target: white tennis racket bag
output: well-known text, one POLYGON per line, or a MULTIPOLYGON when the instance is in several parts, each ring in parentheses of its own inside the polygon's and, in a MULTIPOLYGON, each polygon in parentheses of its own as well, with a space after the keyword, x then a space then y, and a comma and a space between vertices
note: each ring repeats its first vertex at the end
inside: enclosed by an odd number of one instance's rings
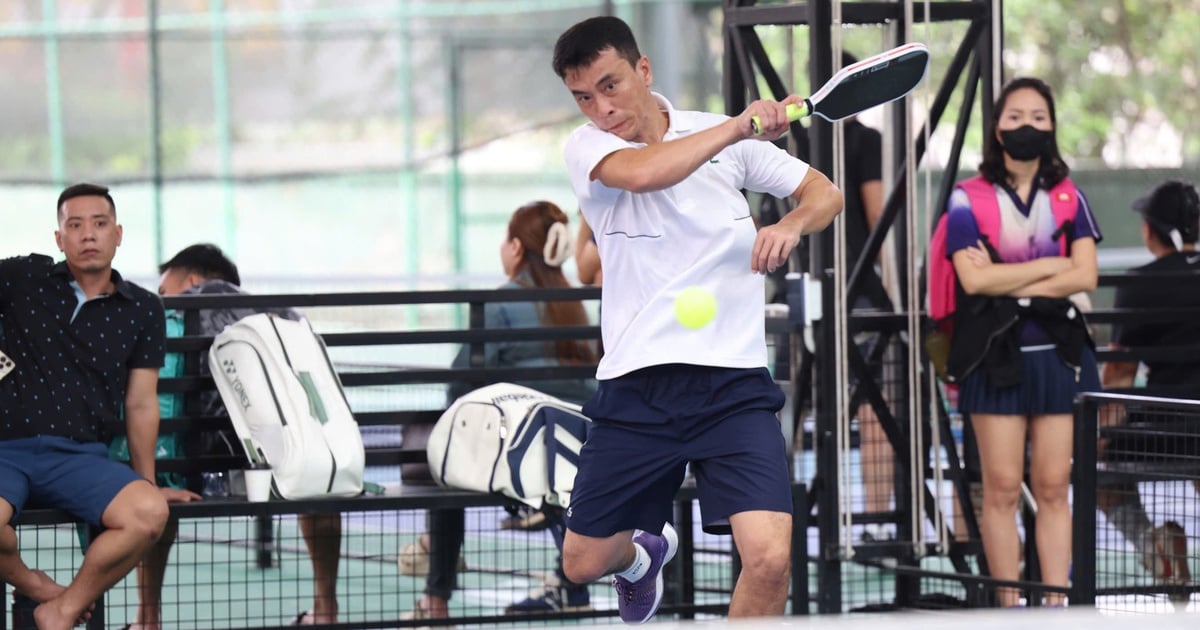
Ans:
POLYGON ((365 453, 361 435, 322 341, 305 321, 293 321, 269 314, 258 314, 244 318, 226 327, 214 340, 209 352, 210 369, 238 436, 251 463, 267 462, 272 469, 274 495, 287 499, 327 496, 352 496, 362 493, 365 453))
POLYGON ((526 387, 507 383, 499 383, 469 392, 456 400, 440 417, 428 439, 427 452, 431 474, 439 485, 483 492, 498 492, 538 509, 545 503, 567 507, 578 466, 580 449, 586 440, 591 423, 580 411, 580 407, 526 387))

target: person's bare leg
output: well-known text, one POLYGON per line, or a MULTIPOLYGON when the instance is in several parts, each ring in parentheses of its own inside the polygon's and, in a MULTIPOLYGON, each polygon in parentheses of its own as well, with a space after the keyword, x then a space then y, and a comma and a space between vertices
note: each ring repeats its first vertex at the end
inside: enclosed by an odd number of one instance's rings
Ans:
POLYGON ((336 623, 338 615, 338 605, 336 591, 342 533, 342 523, 341 514, 303 514, 298 517, 300 528, 308 549, 313 570, 314 580, 314 601, 311 613, 304 616, 303 622, 307 624, 336 623))
MULTIPOLYGON (((1073 442, 1073 418, 1070 414, 1036 415, 1030 424, 1030 466, 1032 491, 1038 506, 1036 525, 1037 545, 1042 581, 1050 585, 1067 586, 1070 572, 1072 527, 1070 508, 1068 500, 1073 442)), ((1065 595, 1060 593, 1048 593, 1045 597, 1046 605, 1063 605, 1065 595)))
POLYGON ((177 536, 178 522, 174 519, 168 519, 159 538, 145 554, 136 569, 139 601, 135 622, 130 626, 130 630, 159 630, 161 626, 161 597, 170 551, 177 536))
POLYGON ((12 519, 14 510, 6 501, 0 500, 0 519, 4 524, 0 529, 0 580, 13 586, 14 591, 40 602, 52 599, 64 591, 65 587, 56 583, 44 572, 29 568, 20 556, 17 536, 14 528, 7 523, 12 519))
MULTIPOLYGON (((1023 477, 1027 419, 1021 416, 982 414, 973 413, 971 419, 977 438, 983 482, 983 516, 981 526, 981 534, 990 575, 998 579, 1015 580, 1019 578, 1020 542, 1015 519, 1023 477)), ((1000 606, 1019 605, 1020 593, 1016 588, 997 588, 1000 606)))
POLYGON ((628 530, 602 538, 582 535, 568 529, 565 535, 563 546, 563 571, 568 580, 577 584, 586 584, 611 573, 624 571, 635 561, 636 553, 632 540, 633 530, 628 530))
POLYGON ((880 513, 890 511, 894 485, 894 458, 892 448, 876 414, 869 404, 864 403, 858 407, 857 413, 860 435, 860 454, 865 495, 865 508, 868 513, 880 513))
POLYGON ((735 544, 742 561, 742 570, 732 595, 728 614, 729 618, 782 615, 785 609, 790 581, 791 557, 792 519, 791 514, 767 511, 748 511, 730 516, 735 544))
POLYGON ((76 624, 76 620, 105 592, 131 571, 161 534, 169 515, 167 504, 156 487, 148 482, 136 481, 125 486, 108 505, 102 516, 103 532, 90 542, 82 564, 71 584, 59 595, 42 603, 34 612, 35 619, 40 630, 67 630, 76 624))
MULTIPOLYGON (((44 571, 29 568, 20 556, 18 540, 15 529, 9 524, 14 514, 12 506, 0 498, 0 539, 0 580, 13 586, 14 594, 23 595, 40 603, 57 597, 67 588, 53 581, 44 571)), ((93 605, 89 604, 76 621, 82 623, 88 619, 93 605)))

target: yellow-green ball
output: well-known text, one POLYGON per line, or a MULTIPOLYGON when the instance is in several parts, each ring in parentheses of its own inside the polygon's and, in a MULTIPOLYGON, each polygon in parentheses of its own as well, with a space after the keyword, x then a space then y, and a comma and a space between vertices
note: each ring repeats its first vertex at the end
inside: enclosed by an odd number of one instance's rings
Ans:
POLYGON ((705 288, 693 285, 682 290, 676 298, 674 304, 675 315, 680 324, 689 329, 699 329, 709 324, 715 316, 717 308, 717 301, 712 292, 705 288))

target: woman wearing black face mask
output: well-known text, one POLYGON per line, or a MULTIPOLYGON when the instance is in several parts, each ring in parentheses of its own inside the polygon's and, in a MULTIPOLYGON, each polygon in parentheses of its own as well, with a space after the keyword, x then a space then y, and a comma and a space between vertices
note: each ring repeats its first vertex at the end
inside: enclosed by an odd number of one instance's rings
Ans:
MULTIPOLYGON (((1049 87, 1039 79, 1021 78, 1006 85, 996 103, 979 176, 959 183, 949 202, 946 217, 946 249, 958 280, 958 297, 948 370, 960 388, 958 408, 970 417, 977 439, 984 492, 981 531, 990 574, 1003 580, 1018 580, 1020 544, 1015 519, 1029 440, 1031 488, 1038 505, 1037 538, 1042 582, 1066 587, 1070 567, 1071 525, 1068 499, 1072 442, 1072 402, 1076 392, 1100 389, 1092 343, 1082 314, 1067 298, 1073 294, 1094 289, 1097 282, 1096 243, 1102 238, 1086 199, 1070 180, 1056 143, 1054 101, 1049 87)), ((1019 606, 1021 593, 1009 587, 996 589, 1001 606, 1019 606)), ((1062 593, 1046 593, 1046 605, 1063 605, 1062 593)))

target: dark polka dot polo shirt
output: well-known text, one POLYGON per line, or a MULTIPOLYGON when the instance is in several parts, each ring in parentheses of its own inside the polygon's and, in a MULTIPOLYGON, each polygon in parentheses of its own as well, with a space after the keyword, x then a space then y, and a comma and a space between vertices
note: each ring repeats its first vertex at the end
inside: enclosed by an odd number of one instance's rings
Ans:
POLYGON ((113 293, 79 303, 71 272, 64 261, 56 264, 49 256, 31 255, 0 260, 0 349, 13 360, 17 368, 0 382, 0 439, 15 439, 44 435, 67 437, 81 442, 108 441, 104 424, 121 416, 130 369, 162 367, 164 358, 165 317, 159 296, 121 278, 117 270, 112 270, 113 293))

